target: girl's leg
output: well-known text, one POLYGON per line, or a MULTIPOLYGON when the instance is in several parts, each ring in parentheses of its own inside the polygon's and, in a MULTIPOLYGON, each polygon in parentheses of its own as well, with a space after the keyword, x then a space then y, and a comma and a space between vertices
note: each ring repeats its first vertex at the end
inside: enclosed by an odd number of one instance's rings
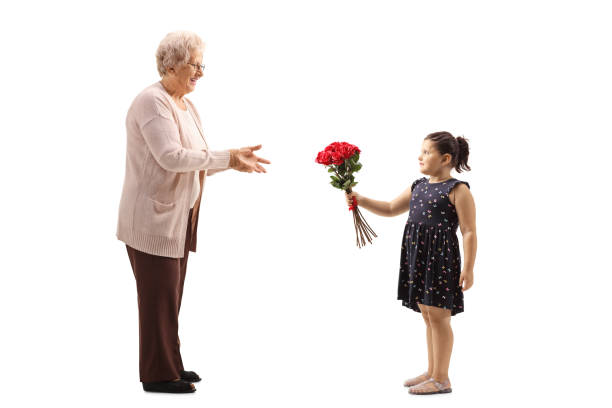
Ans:
POLYGON ((450 322, 451 318, 451 310, 435 307, 429 307, 429 315, 432 332, 433 347, 435 359, 434 364, 434 370, 432 376, 436 381, 441 383, 448 380, 448 371, 452 350, 454 337, 450 322))
POLYGON ((418 376, 405 381, 404 386, 408 387, 416 385, 430 378, 434 370, 434 360, 432 338, 432 329, 429 320, 429 315, 428 306, 418 304, 420 310, 426 326, 427 349, 428 351, 428 367, 427 372, 422 374, 418 376))
POLYGON ((428 356, 428 366, 427 373, 430 378, 432 376, 435 368, 435 364, 433 344, 431 323, 430 322, 429 307, 425 305, 418 304, 426 326, 426 333, 428 356))
POLYGON ((425 306, 428 310, 429 323, 431 328, 432 346, 433 355, 434 359, 433 364, 432 380, 420 384, 410 389, 410 393, 417 394, 440 392, 441 388, 450 393, 450 382, 448 376, 448 371, 453 343, 453 334, 450 323, 451 314, 450 310, 431 306, 425 306), (434 385, 433 381, 438 383, 434 385))

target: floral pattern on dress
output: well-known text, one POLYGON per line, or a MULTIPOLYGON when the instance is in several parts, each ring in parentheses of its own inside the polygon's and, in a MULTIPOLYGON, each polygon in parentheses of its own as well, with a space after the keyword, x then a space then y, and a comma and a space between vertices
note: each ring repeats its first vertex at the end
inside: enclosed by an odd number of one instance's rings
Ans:
POLYGON ((455 206, 449 201, 449 193, 459 183, 463 183, 470 187, 467 182, 452 178, 442 182, 430 183, 425 176, 414 181, 411 187, 412 192, 409 214, 404 231, 402 243, 398 289, 398 298, 403 305, 420 313, 418 303, 451 310, 451 316, 464 311, 463 293, 459 284, 461 269, 461 261, 458 238, 456 232, 459 224, 455 206))

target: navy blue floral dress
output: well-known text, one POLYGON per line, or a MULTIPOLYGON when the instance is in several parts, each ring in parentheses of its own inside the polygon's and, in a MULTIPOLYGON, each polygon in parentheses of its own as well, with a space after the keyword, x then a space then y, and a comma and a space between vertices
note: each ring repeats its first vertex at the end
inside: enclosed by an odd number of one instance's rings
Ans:
POLYGON ((443 182, 429 183, 426 176, 414 181, 411 187, 412 193, 408 220, 405 227, 402 245, 398 290, 398 299, 402 300, 403 305, 419 312, 418 303, 429 306, 433 306, 451 310, 451 316, 464 311, 463 293, 459 284, 461 269, 461 261, 457 236, 458 218, 455 207, 449 200, 449 194, 457 183, 464 183, 470 188, 467 182, 452 178, 443 182))

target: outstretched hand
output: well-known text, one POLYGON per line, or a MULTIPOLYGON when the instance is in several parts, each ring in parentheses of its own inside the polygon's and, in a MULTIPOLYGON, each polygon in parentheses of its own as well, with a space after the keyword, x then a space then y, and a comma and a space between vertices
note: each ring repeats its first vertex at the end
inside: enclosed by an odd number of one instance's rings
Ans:
POLYGON ((254 171, 258 173, 266 173, 266 169, 259 163, 272 164, 269 160, 259 157, 252 152, 261 149, 262 145, 261 144, 256 146, 242 147, 244 148, 230 150, 230 168, 234 169, 238 171, 250 173, 254 171))

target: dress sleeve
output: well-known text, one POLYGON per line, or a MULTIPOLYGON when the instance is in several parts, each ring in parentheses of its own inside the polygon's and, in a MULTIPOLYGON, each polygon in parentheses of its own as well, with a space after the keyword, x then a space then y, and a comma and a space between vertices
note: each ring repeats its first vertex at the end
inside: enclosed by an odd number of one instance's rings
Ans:
POLYGON ((424 179, 422 178, 416 180, 412 183, 411 190, 412 192, 416 186, 424 179))
POLYGON ((463 183, 467 185, 467 187, 471 189, 471 188, 468 182, 466 181, 460 180, 456 180, 458 181, 455 181, 451 187, 451 191, 457 184, 462 183, 463 183))
POLYGON ((159 96, 152 96, 143 101, 143 111, 139 118, 138 123, 145 142, 158 164, 167 171, 178 172, 185 172, 209 169, 224 169, 228 167, 230 155, 229 150, 223 151, 209 151, 188 149, 183 147, 180 140, 179 130, 169 109, 159 96))

